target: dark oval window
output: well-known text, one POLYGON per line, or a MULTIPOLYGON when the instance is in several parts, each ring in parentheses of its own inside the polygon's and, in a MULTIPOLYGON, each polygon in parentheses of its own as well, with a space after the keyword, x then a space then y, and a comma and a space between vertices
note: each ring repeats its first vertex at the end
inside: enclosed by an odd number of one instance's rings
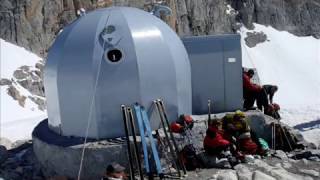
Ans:
POLYGON ((107 52, 107 56, 108 60, 110 60, 112 62, 117 62, 121 60, 122 56, 122 52, 118 49, 115 49, 111 50, 107 52))

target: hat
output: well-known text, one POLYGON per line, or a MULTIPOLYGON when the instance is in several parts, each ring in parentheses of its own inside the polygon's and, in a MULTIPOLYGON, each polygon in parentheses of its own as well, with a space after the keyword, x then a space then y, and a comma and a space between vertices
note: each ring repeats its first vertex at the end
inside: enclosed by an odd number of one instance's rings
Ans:
POLYGON ((249 69, 247 72, 248 74, 252 75, 256 74, 255 73, 253 69, 249 69))
POLYGON ((245 118, 245 113, 239 110, 238 109, 235 113, 235 116, 241 118, 245 118))
POLYGON ((124 171, 125 169, 124 167, 117 163, 114 162, 112 163, 109 165, 108 164, 107 170, 106 168, 107 173, 119 173, 124 171))
POLYGON ((182 133, 184 131, 184 127, 178 123, 174 122, 173 122, 170 127, 170 130, 175 133, 182 133))

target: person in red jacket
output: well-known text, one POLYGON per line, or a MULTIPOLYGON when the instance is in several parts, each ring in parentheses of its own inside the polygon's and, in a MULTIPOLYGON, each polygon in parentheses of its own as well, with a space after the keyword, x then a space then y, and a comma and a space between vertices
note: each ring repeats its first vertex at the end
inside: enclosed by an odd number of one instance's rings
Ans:
POLYGON ((223 151, 227 150, 230 147, 231 143, 227 140, 224 137, 224 133, 222 129, 221 128, 221 122, 217 121, 213 121, 211 125, 209 125, 208 129, 207 129, 205 138, 204 139, 204 148, 207 153, 211 155, 218 155, 223 151))
POLYGON ((247 109, 247 110, 252 108, 254 104, 255 101, 258 100, 263 90, 261 86, 258 85, 251 82, 251 78, 253 77, 254 73, 255 72, 251 69, 247 71, 249 72, 243 72, 243 88, 244 104, 244 108, 247 109))

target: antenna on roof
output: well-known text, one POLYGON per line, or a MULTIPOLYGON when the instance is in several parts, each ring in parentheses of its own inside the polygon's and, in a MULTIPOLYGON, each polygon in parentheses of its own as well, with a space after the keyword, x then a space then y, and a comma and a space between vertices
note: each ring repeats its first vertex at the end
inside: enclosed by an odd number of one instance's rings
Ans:
POLYGON ((80 17, 86 15, 86 10, 83 8, 81 8, 77 10, 77 15, 80 17))
POLYGON ((169 7, 165 5, 160 5, 162 4, 162 0, 161 2, 155 2, 157 3, 153 4, 153 7, 150 13, 153 15, 157 16, 159 19, 161 15, 170 16, 172 13, 171 7, 170 9, 169 7))

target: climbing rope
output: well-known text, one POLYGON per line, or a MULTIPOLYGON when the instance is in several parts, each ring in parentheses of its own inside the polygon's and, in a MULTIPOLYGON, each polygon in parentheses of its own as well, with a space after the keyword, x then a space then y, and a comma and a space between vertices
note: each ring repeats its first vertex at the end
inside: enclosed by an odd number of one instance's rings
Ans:
MULTIPOLYGON (((87 141, 89 132, 89 128, 92 120, 91 116, 92 116, 93 107, 95 100, 95 96, 97 88, 99 78, 101 69, 101 65, 102 61, 101 58, 99 61, 97 74, 95 78, 95 82, 93 91, 91 99, 90 108, 89 110, 88 121, 86 129, 85 137, 83 145, 82 154, 81 152, 80 166, 79 168, 77 180, 80 180, 81 178, 81 173, 82 171, 84 158, 86 146, 87 141)), ((106 42, 104 40, 103 43, 102 47, 103 51, 102 56, 104 55, 104 50, 106 42)), ((109 16, 108 16, 106 21, 105 26, 107 25, 109 18, 109 16)))

